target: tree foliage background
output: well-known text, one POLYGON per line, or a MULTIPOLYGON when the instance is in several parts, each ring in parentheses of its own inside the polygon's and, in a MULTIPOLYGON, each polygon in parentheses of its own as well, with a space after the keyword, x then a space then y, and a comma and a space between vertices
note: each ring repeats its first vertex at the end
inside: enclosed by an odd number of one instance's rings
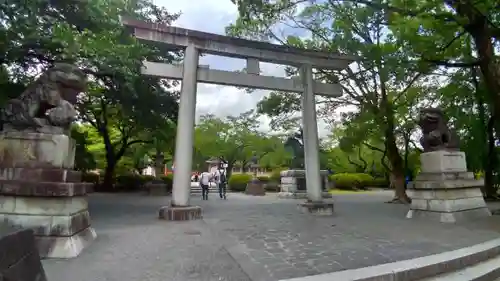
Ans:
MULTIPOLYGON (((497 197, 495 177, 498 157, 494 143, 495 135, 500 133, 499 111, 500 99, 498 51, 500 32, 500 11, 498 1, 388 1, 384 0, 318 1, 285 0, 281 1, 264 1, 239 0, 233 2, 239 7, 239 19, 227 28, 227 33, 234 36, 271 41, 295 47, 345 54, 359 57, 358 61, 343 71, 315 70, 315 78, 331 82, 340 82, 344 92, 343 97, 319 100, 320 105, 319 116, 332 117, 337 110, 347 107, 353 109, 341 114, 340 121, 330 117, 338 149, 346 153, 367 154, 361 151, 368 149, 381 154, 378 162, 388 171, 391 181, 395 188, 395 201, 408 202, 405 187, 404 176, 418 169, 416 160, 421 147, 416 143, 415 120, 420 107, 440 106, 451 119, 451 125, 457 129, 462 139, 462 149, 468 153, 469 166, 472 170, 484 172, 486 183, 483 191, 487 197, 497 197), (286 34, 301 29, 301 37, 286 34)), ((301 108, 297 96, 276 92, 260 102, 258 111, 273 118, 277 123, 301 108)), ((296 69, 288 68, 288 75, 296 75, 296 69)), ((365 163, 358 170, 366 170, 365 163)))
MULTIPOLYGON (((318 98, 318 116, 330 122, 331 135, 321 141, 321 167, 336 172, 362 172, 387 177, 395 189, 395 201, 409 202, 405 190, 405 177, 418 172, 421 149, 416 123, 419 107, 441 106, 461 138, 461 149, 466 152, 469 169, 485 177, 484 195, 489 198, 497 197, 498 153, 495 143, 500 137, 500 42, 500 4, 494 0, 465 1, 333 0, 312 1, 296 0, 234 0, 239 10, 239 18, 227 28, 227 33, 233 36, 262 40, 296 47, 355 56, 358 60, 343 71, 315 70, 315 79, 341 84, 344 95, 338 98, 318 98), (297 31, 305 36, 294 36, 286 32, 297 31)), ((111 187, 116 173, 135 171, 140 173, 149 160, 162 156, 170 164, 173 158, 179 93, 174 90, 176 82, 141 76, 140 69, 142 60, 170 62, 182 59, 182 55, 138 42, 120 23, 120 16, 128 16, 153 23, 172 24, 178 16, 148 0, 114 0, 62 1, 34 0, 19 1, 7 0, 0 3, 0 104, 19 95, 41 72, 55 62, 62 61, 77 64, 89 73, 89 90, 80 96, 78 104, 79 118, 71 133, 77 141, 77 169, 85 171, 95 169, 104 171, 103 185, 111 187)), ((287 167, 291 156, 282 145, 288 133, 300 127, 300 100, 298 95, 274 91, 259 103, 256 110, 222 118, 211 115, 204 115, 197 125, 193 169, 202 169, 208 159, 214 157, 224 158, 230 166, 239 166, 246 170, 255 160, 263 167, 278 169, 287 167), (259 131, 259 115, 270 116, 274 134, 259 131)), ((297 69, 289 67, 285 70, 288 76, 297 76, 297 69)))

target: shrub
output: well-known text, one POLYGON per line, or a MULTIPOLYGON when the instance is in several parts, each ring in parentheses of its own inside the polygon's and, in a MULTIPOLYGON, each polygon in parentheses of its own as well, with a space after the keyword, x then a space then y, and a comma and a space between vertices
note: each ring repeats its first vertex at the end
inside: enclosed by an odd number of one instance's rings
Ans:
POLYGON ((139 179, 140 183, 141 181, 143 185, 144 184, 150 181, 152 181, 156 178, 154 176, 148 175, 136 175, 139 179))
POLYGON ((375 178, 367 185, 370 187, 381 187, 386 188, 390 186, 390 185, 389 181, 385 178, 375 178))
POLYGON ((144 176, 133 174, 123 174, 125 175, 120 175, 116 176, 115 181, 114 190, 117 191, 137 191, 141 189, 145 183, 149 178, 147 178, 144 176))
POLYGON ((229 189, 232 191, 241 192, 245 191, 247 183, 251 181, 252 177, 251 175, 247 174, 233 174, 230 178, 228 182, 229 186, 229 189))
POLYGON ((334 183, 334 187, 338 189, 348 190, 365 189, 372 183, 374 179, 371 175, 362 173, 341 173, 337 174, 329 175, 329 179, 334 183))
POLYGON ((100 175, 97 173, 82 173, 82 182, 84 182, 98 184, 100 180, 100 175))
POLYGON ((259 176, 257 177, 259 181, 263 183, 267 183, 270 182, 271 178, 268 176, 259 176))

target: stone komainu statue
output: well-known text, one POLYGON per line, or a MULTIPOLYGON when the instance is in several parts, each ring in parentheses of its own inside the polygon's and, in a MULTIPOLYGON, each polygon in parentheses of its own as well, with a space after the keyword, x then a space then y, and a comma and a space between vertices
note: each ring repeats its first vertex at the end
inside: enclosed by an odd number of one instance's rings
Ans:
POLYGON ((46 71, 34 82, 17 98, 9 100, 0 112, 0 119, 3 131, 25 131, 44 132, 43 128, 58 127, 67 129, 76 118, 77 113, 73 105, 76 103, 78 94, 85 91, 87 82, 86 74, 80 69, 74 65, 63 63, 57 63, 46 71))
POLYGON ((423 136, 420 140, 421 145, 423 146, 424 152, 427 152, 441 150, 459 151, 459 140, 455 131, 450 129, 447 124, 447 120, 440 108, 425 108, 420 110, 419 117, 419 122, 418 124, 421 128, 423 136))

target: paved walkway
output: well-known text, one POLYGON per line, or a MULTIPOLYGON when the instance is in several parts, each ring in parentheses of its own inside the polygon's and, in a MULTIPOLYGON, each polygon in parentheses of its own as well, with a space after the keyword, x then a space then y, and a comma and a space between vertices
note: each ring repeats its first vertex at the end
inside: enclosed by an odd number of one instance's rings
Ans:
POLYGON ((47 260, 43 262, 50 281, 166 281, 270 281, 349 269, 413 258, 468 246, 498 237, 500 216, 496 216, 467 225, 445 225, 404 219, 407 206, 381 203, 391 198, 391 193, 381 192, 365 194, 342 195, 336 196, 336 215, 332 217, 317 217, 300 213, 296 208, 297 200, 276 199, 275 195, 252 197, 240 194, 230 194, 227 201, 220 201, 213 193, 208 201, 201 201, 199 197, 192 198, 192 203, 204 206, 204 220, 187 222, 168 222, 158 220, 156 216, 159 207, 166 204, 168 198, 129 194, 93 194, 90 199, 90 212, 99 238, 77 258, 70 260, 47 260))

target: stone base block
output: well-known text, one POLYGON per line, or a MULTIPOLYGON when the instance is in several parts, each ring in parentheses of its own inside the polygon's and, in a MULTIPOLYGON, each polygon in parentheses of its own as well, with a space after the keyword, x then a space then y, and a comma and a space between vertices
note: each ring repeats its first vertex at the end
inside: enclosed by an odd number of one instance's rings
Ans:
POLYGON ((75 141, 67 135, 61 134, 51 134, 28 132, 20 132, 12 131, 10 132, 1 132, 0 137, 2 144, 0 151, 0 160, 4 167, 14 167, 51 168, 61 168, 72 169, 74 165, 75 149, 75 141))
POLYGON ((164 220, 175 221, 180 221, 193 220, 202 219, 202 208, 198 206, 165 206, 159 209, 159 218, 164 220))
POLYGON ((260 182, 252 182, 248 183, 245 190, 245 194, 249 195, 258 196, 264 196, 266 193, 264 184, 260 182))
POLYGON ((84 210, 77 213, 66 215, 34 214, 0 214, 0 218, 5 224, 17 227, 33 229, 36 236, 48 236, 55 237, 64 236, 66 237, 71 236, 89 227, 90 227, 90 216, 88 210, 84 210))
POLYGON ((414 181, 439 181, 460 180, 473 180, 475 179, 474 174, 473 172, 455 172, 451 173, 447 172, 442 172, 424 173, 420 172, 414 179, 414 181))
POLYGON ((331 202, 305 202, 298 205, 299 210, 303 212, 304 213, 309 213, 317 215, 327 216, 335 214, 334 213, 334 204, 331 202))
POLYGON ((76 257, 96 239, 97 235, 95 231, 92 227, 87 227, 87 228, 71 236, 36 236, 35 238, 40 255, 43 258, 72 258, 76 257))
MULTIPOLYGON (((283 191, 278 193, 278 198, 285 199, 307 199, 307 193, 305 192, 283 192, 283 191)), ((322 195, 322 197, 326 199, 328 198, 332 198, 332 196, 331 194, 327 192, 323 192, 322 195)))
POLYGON ((409 190, 408 194, 412 199, 410 210, 407 215, 407 218, 413 218, 418 217, 429 218, 436 221, 453 223, 462 221, 473 220, 479 217, 491 216, 491 214, 479 188, 473 188, 451 189, 417 189, 409 190))
POLYGON ((476 209, 454 212, 437 212, 421 210, 409 210, 406 217, 409 219, 417 218, 444 223, 453 223, 468 222, 473 221, 477 219, 486 217, 491 216, 491 211, 487 208, 480 208, 476 209))
POLYGON ((421 173, 456 173, 467 172, 467 169, 465 153, 460 151, 451 151, 442 150, 438 151, 428 152, 420 154, 421 168, 421 173))
POLYGON ((4 195, 0 197, 0 222, 10 226, 28 229, 33 229, 39 251, 41 257, 48 258, 71 258, 76 256, 95 239, 96 235, 94 230, 89 226, 91 225, 86 196, 60 197, 29 197, 4 195))
POLYGON ((459 180, 454 180, 432 181, 414 181, 412 186, 416 189, 426 189, 430 190, 445 189, 463 189, 473 187, 479 188, 478 187, 484 186, 484 179, 467 179, 469 180, 462 179, 459 180))

